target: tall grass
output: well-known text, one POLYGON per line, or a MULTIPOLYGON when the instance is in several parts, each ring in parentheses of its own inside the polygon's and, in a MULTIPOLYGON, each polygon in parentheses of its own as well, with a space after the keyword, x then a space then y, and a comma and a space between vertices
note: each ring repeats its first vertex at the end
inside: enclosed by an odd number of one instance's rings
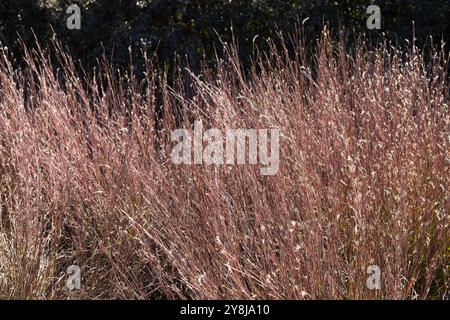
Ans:
POLYGON ((369 51, 362 41, 350 50, 342 42, 334 43, 324 31, 313 56, 306 54, 301 41, 294 40, 296 54, 290 54, 285 46, 273 49, 270 55, 258 54, 250 71, 244 73, 233 47, 228 47, 226 60, 218 60, 216 70, 205 67, 201 75, 192 75, 189 95, 184 80, 169 88, 165 73, 158 73, 147 58, 145 79, 141 81, 130 71, 119 76, 106 62, 89 76, 78 73, 69 55, 59 50, 59 70, 45 50, 27 51, 25 68, 13 68, 12 58, 4 50, 0 59, 0 298, 52 299, 61 298, 190 299, 404 299, 449 298, 449 159, 450 141, 449 122, 448 57, 440 50, 434 50, 427 64, 417 47, 405 53, 387 45, 369 51), (228 166, 173 165, 170 158, 172 129, 191 128, 194 120, 202 119, 205 128, 279 128, 282 134, 279 174, 262 177, 256 167, 244 165, 228 166), (81 266, 82 290, 66 290, 66 270, 69 265, 81 266), (367 266, 378 265, 382 272, 380 291, 366 288, 367 266))

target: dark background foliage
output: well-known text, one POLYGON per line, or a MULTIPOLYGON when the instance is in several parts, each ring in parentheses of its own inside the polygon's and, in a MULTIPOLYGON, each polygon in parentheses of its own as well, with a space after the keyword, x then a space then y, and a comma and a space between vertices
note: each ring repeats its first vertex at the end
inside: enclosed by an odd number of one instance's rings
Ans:
POLYGON ((344 28, 351 33, 368 33, 372 41, 379 41, 380 35, 384 34, 397 43, 404 44, 406 39, 412 39, 413 21, 419 45, 426 44, 432 35, 436 42, 442 39, 448 42, 450 35, 450 0, 390 0, 382 1, 360 0, 145 0, 141 1, 123 0, 0 0, 0 40, 3 46, 7 46, 20 60, 21 54, 21 46, 18 34, 28 47, 35 44, 34 34, 44 46, 54 34, 67 46, 74 58, 81 61, 84 66, 91 67, 103 53, 107 53, 118 67, 127 66, 129 56, 128 47, 139 48, 144 42, 152 52, 156 52, 160 62, 172 63, 174 54, 188 58, 195 70, 201 57, 214 58, 214 49, 220 47, 219 36, 223 41, 231 42, 233 32, 239 44, 240 54, 245 60, 253 50, 255 43, 264 48, 264 39, 268 37, 276 38, 277 30, 287 33, 295 31, 297 23, 309 18, 305 23, 304 30, 310 40, 314 41, 324 24, 328 24, 332 31, 337 32, 344 28), (371 4, 380 5, 382 12, 382 30, 369 31, 366 27, 366 8, 371 4), (66 8, 72 4, 78 4, 82 11, 82 30, 68 30, 66 26, 66 8))

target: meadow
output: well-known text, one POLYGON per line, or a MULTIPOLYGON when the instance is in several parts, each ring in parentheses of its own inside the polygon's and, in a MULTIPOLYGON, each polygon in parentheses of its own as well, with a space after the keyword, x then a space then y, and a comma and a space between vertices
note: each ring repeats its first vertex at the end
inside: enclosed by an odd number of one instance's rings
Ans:
POLYGON ((43 49, 25 51, 25 65, 16 68, 13 56, 3 49, 0 58, 0 299, 399 299, 448 299, 450 239, 449 202, 450 157, 448 55, 438 44, 425 58, 421 49, 414 46, 402 50, 388 43, 369 48, 362 39, 349 48, 344 41, 331 38, 324 30, 313 52, 307 52, 301 38, 292 38, 280 47, 273 45, 269 54, 255 52, 251 68, 245 71, 233 45, 225 45, 226 57, 217 59, 215 68, 204 66, 200 73, 190 73, 189 81, 180 76, 173 86, 167 83, 168 73, 154 65, 151 57, 145 57, 144 78, 135 75, 131 66, 127 72, 118 73, 106 59, 90 72, 81 72, 69 54, 56 42, 56 57, 43 49), (246 165, 176 165, 171 160, 171 132, 182 127, 190 131, 195 120, 202 120, 204 128, 274 128, 280 130, 279 172, 271 176, 261 175, 258 167, 246 165), (68 266, 81 267, 81 289, 69 291, 66 285, 68 266), (367 267, 377 265, 381 271, 381 288, 373 291, 367 287, 367 267))

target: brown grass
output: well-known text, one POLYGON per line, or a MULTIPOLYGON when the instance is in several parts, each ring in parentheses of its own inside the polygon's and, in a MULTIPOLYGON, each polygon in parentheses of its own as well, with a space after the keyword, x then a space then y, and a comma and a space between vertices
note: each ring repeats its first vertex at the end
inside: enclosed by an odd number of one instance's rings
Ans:
POLYGON ((324 32, 312 64, 298 40, 295 57, 274 48, 271 56, 260 56, 251 72, 245 75, 232 49, 214 72, 207 68, 192 80, 193 95, 189 100, 183 90, 166 86, 164 74, 157 74, 148 61, 146 81, 138 81, 132 73, 119 76, 106 64, 89 79, 76 72, 69 56, 60 51, 58 57, 64 67, 56 71, 44 50, 27 53, 27 68, 14 69, 6 52, 0 58, 0 298, 53 299, 57 298, 196 299, 374 299, 449 298, 449 160, 450 141, 449 124, 448 57, 436 50, 426 65, 419 50, 415 48, 406 53, 388 46, 370 51, 361 43, 350 53, 342 43, 334 45, 324 32), (281 128, 280 172, 274 176, 261 176, 256 166, 175 166, 170 160, 172 129, 190 126, 194 119, 202 119, 206 128, 281 128), (82 268, 82 290, 69 292, 65 287, 67 266, 75 264, 82 268), (382 290, 367 290, 367 266, 376 264, 382 271, 382 290))

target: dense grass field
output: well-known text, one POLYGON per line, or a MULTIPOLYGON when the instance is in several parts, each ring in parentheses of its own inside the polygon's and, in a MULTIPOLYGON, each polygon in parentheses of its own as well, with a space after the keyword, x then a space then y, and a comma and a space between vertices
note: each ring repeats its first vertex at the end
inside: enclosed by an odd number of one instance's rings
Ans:
POLYGON ((448 57, 440 50, 433 50, 426 63, 419 48, 401 51, 388 44, 369 50, 362 41, 348 49, 342 41, 333 41, 324 31, 313 54, 306 53, 301 40, 294 40, 294 55, 285 48, 273 48, 270 55, 256 54, 252 70, 245 73, 232 45, 225 60, 217 60, 217 69, 204 68, 202 73, 183 78, 174 86, 167 85, 167 74, 155 68, 149 58, 143 81, 130 72, 118 74, 106 61, 86 75, 77 71, 70 57, 60 48, 58 56, 59 69, 46 50, 27 51, 25 67, 15 68, 7 51, 2 50, 0 61, 0 299, 36 299, 97 298, 154 299, 444 299, 449 297, 449 262, 450 246, 449 203, 450 155, 448 57), (275 176, 261 176, 258 168, 250 165, 175 165, 171 160, 171 132, 178 128, 191 128, 195 120, 202 120, 205 128, 276 128, 280 130, 280 169, 275 176), (67 268, 73 264, 81 268, 81 289, 67 289, 67 268), (381 289, 371 290, 367 286, 367 268, 373 264, 381 269, 381 289))

